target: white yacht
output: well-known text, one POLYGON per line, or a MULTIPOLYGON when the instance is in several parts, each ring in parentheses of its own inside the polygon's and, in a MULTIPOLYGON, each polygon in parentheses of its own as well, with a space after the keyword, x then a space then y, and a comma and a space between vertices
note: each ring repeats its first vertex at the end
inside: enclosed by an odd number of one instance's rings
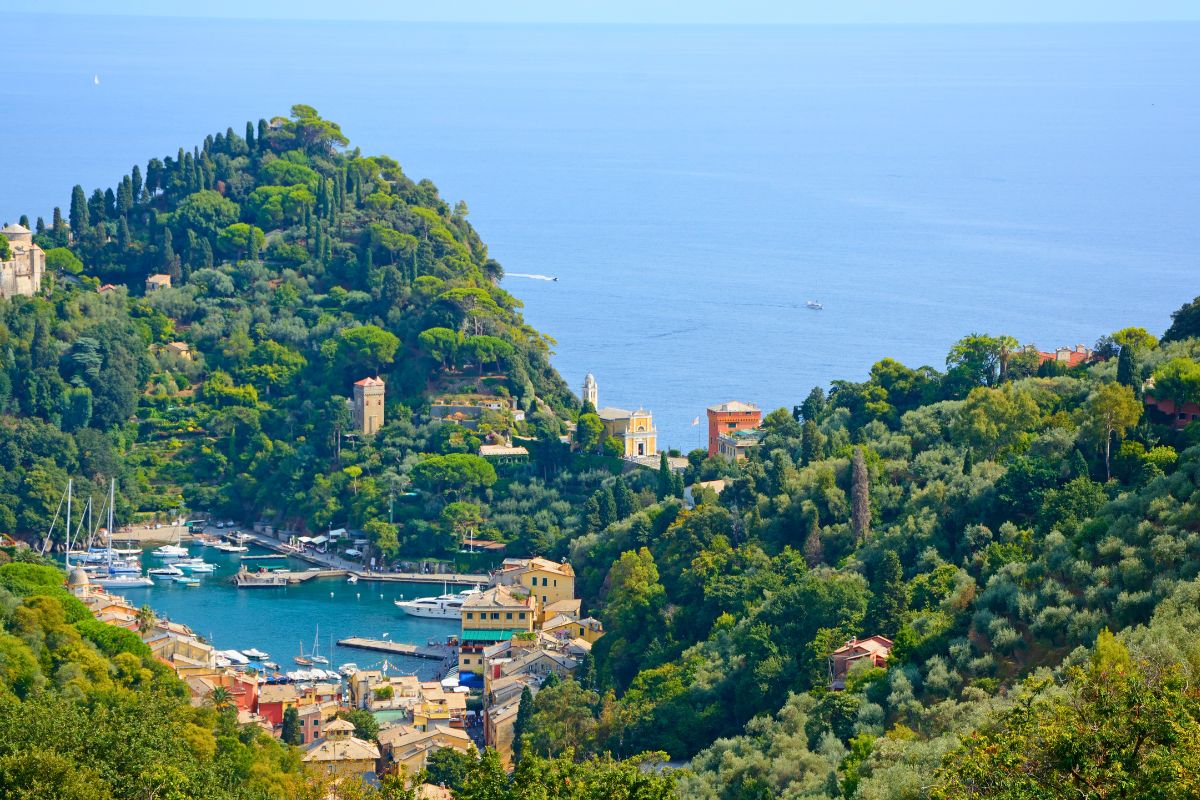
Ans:
POLYGON ((221 542, 213 545, 214 548, 220 551, 230 553, 242 553, 246 552, 250 549, 243 545, 233 544, 231 543, 221 542))
POLYGON ((255 648, 252 648, 241 651, 245 656, 252 660, 262 661, 268 658, 269 654, 255 648))
POLYGON ((184 575, 184 572, 175 566, 168 565, 163 567, 152 568, 148 571, 149 577, 169 580, 184 575))
POLYGON ((216 566, 206 562, 199 558, 189 558, 178 560, 173 562, 173 566, 190 573, 211 573, 216 570, 216 566))
POLYGON ((457 593, 447 593, 439 596, 419 598, 410 601, 398 600, 394 603, 407 614, 416 617, 446 619, 461 619, 461 609, 464 601, 472 595, 478 593, 479 589, 472 589, 457 593))
POLYGON ((187 548, 176 545, 167 544, 159 547, 150 552, 152 556, 159 558, 168 558, 172 559, 183 558, 190 556, 187 548))
POLYGON ((92 582, 105 588, 128 588, 149 586, 153 585, 153 579, 137 574, 110 574, 92 579, 92 582))
POLYGON ((805 305, 808 309, 815 310, 823 310, 823 305, 819 302, 815 300, 808 300, 805 305))

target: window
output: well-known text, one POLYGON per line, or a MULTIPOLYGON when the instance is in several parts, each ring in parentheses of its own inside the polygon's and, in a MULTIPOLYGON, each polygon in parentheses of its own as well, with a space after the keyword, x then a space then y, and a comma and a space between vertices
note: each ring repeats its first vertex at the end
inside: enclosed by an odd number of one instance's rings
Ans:
POLYGON ((499 612, 492 612, 491 617, 494 620, 499 620, 500 616, 499 612))
POLYGON ((544 587, 548 585, 548 580, 545 576, 542 579, 542 586, 544 587))
POLYGON ((542 597, 543 604, 546 604, 547 602, 547 597, 548 596, 544 595, 542 597))
POLYGON ((512 612, 506 612, 506 619, 510 620, 514 618, 512 612))
POLYGON ((473 619, 473 613, 471 612, 467 612, 466 616, 468 620, 469 619, 473 619))
POLYGON ((519 615, 519 619, 521 620, 525 620, 526 618, 526 613, 524 612, 520 612, 519 615))
POLYGON ((557 579, 554 579, 553 584, 556 588, 557 586, 557 579))

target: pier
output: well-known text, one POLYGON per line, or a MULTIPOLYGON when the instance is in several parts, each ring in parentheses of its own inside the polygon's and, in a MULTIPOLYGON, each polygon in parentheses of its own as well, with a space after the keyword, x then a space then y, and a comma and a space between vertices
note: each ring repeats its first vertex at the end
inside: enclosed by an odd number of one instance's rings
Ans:
POLYGON ((275 560, 284 560, 289 557, 284 554, 266 554, 264 555, 243 555, 241 559, 243 562, 250 561, 275 560))
POLYGON ((443 644, 420 646, 406 643, 357 637, 349 637, 337 641, 337 645, 341 647, 408 656, 441 661, 456 654, 456 648, 443 644))

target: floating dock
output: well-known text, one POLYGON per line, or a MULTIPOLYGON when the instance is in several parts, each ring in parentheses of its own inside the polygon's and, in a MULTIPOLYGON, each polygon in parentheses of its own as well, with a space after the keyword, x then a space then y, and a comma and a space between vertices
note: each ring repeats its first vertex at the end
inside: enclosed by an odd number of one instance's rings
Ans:
POLYGON ((287 559, 289 556, 282 554, 266 554, 264 555, 243 555, 240 560, 244 562, 249 561, 278 560, 287 559))
POLYGON ((444 644, 420 646, 406 643, 357 637, 350 637, 336 641, 337 645, 341 647, 364 650, 436 660, 443 660, 458 653, 456 649, 444 644))

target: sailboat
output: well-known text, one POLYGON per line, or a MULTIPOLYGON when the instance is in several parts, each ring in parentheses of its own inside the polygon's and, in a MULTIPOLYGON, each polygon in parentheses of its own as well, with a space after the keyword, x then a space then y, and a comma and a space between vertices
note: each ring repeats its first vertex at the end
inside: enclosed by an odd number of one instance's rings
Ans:
POLYGON ((299 655, 293 658, 295 663, 302 666, 311 666, 314 662, 304 655, 303 648, 303 643, 301 642, 299 655))
POLYGON ((98 76, 98 74, 94 74, 93 81, 95 86, 99 86, 101 82, 98 76))
POLYGON ((154 582, 151 578, 142 574, 139 563, 136 572, 114 570, 112 559, 113 552, 111 539, 114 528, 115 478, 111 478, 110 483, 110 491, 107 510, 108 524, 106 532, 109 556, 107 574, 96 578, 94 582, 106 588, 129 588, 149 586, 153 586, 154 582))
POLYGON ((309 656, 312 663, 317 664, 328 665, 330 661, 326 657, 319 655, 318 651, 319 641, 319 626, 318 624, 314 638, 314 643, 312 651, 309 656))

